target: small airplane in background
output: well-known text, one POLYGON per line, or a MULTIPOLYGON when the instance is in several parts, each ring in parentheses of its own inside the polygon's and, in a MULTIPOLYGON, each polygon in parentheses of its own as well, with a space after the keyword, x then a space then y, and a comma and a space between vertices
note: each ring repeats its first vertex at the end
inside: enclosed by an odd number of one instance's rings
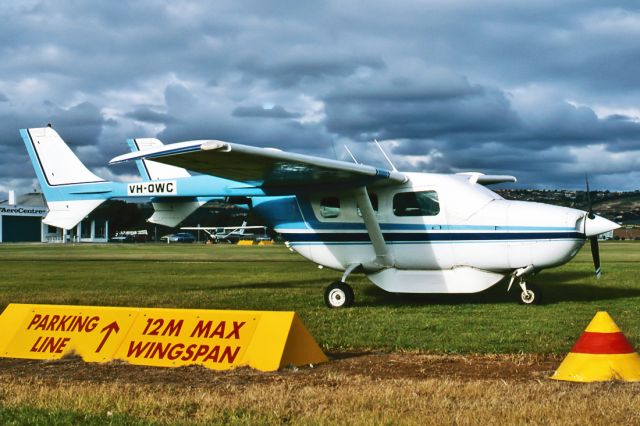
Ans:
POLYGON ((153 197, 173 205, 175 210, 182 211, 204 200, 215 198, 250 200, 253 210, 281 235, 289 247, 314 263, 343 272, 341 278, 325 287, 324 298, 327 307, 338 308, 352 306, 355 294, 346 281, 352 272, 362 272, 376 285, 391 293, 477 293, 509 278, 508 291, 516 284, 521 290, 520 301, 525 304, 539 303, 541 290, 525 281, 534 273, 564 264, 574 257, 586 241, 590 240, 596 274, 601 274, 597 235, 618 228, 617 224, 587 211, 530 202, 506 200, 483 185, 516 181, 513 176, 493 176, 476 173, 453 174, 409 173, 311 156, 214 140, 185 141, 167 145, 160 144, 113 158, 111 164, 139 160, 146 164, 159 164, 198 173, 130 183, 108 182, 95 175, 84 166, 51 127, 20 130, 50 210, 43 222, 69 230, 103 201, 112 198, 153 197))
POLYGON ((246 238, 253 238, 257 235, 251 232, 247 233, 246 230, 261 230, 260 237, 264 236, 266 233, 266 226, 247 226, 247 221, 243 221, 242 225, 233 227, 199 227, 201 226, 193 227, 181 227, 180 230, 203 231, 216 243, 223 242, 236 242, 241 239, 246 238))

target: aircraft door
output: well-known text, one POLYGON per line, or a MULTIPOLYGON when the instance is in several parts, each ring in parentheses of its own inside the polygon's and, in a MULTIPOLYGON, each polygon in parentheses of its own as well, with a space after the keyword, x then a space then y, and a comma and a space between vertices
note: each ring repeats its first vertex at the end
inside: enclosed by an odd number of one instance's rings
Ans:
POLYGON ((421 270, 438 269, 447 269, 453 267, 453 256, 451 245, 447 238, 449 233, 445 213, 437 190, 432 187, 401 189, 389 194, 387 201, 388 223, 382 226, 386 241, 392 249, 397 267, 401 269, 417 269, 421 270))

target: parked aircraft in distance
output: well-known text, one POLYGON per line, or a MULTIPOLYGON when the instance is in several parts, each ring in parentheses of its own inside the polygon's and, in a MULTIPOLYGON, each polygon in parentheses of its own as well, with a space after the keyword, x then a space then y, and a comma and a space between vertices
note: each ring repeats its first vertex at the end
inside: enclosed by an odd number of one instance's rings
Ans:
POLYGON ((520 299, 525 305, 540 302, 540 290, 526 282, 527 277, 544 269, 562 265, 574 257, 586 240, 590 240, 596 274, 601 273, 597 235, 619 227, 615 223, 586 211, 537 203, 506 200, 483 185, 516 181, 513 176, 491 176, 478 173, 449 174, 407 173, 364 165, 214 140, 185 141, 168 145, 156 144, 148 149, 122 155, 111 160, 111 164, 139 160, 195 172, 145 183, 138 189, 138 183, 107 182, 90 172, 51 127, 20 130, 50 210, 43 222, 66 229, 71 228, 102 202, 110 198, 157 197, 179 206, 212 198, 251 199, 253 210, 278 232, 292 249, 314 263, 344 272, 339 280, 327 286, 324 296, 327 307, 349 307, 354 301, 353 291, 346 281, 352 272, 363 272, 374 284, 387 291, 398 293, 477 293, 509 278, 508 290, 515 284, 521 289, 520 299))
POLYGON ((266 233, 266 226, 247 226, 247 222, 243 221, 242 225, 238 226, 222 227, 203 227, 199 226, 195 227, 181 227, 180 230, 203 231, 210 237, 210 239, 216 243, 223 242, 229 242, 231 243, 236 242, 241 239, 252 239, 257 236, 252 232, 246 232, 246 230, 260 230, 262 231, 258 237, 263 237, 266 233))

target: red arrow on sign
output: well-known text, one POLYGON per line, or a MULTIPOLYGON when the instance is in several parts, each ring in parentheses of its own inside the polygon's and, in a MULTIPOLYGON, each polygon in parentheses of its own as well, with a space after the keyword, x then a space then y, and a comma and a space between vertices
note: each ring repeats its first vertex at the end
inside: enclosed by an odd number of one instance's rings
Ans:
POLYGON ((101 333, 106 331, 106 333, 102 340, 95 351, 96 353, 100 352, 100 351, 104 345, 111 334, 113 332, 118 333, 120 329, 116 321, 113 321, 113 322, 104 327, 101 331, 101 333))

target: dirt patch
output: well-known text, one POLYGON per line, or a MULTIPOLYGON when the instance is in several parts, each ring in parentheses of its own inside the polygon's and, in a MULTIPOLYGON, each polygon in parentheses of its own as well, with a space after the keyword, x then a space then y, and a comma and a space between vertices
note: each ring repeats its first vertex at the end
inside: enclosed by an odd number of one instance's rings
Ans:
POLYGON ((364 377, 375 380, 412 379, 422 380, 442 378, 469 380, 496 379, 512 382, 539 380, 550 376, 561 361, 561 357, 549 355, 434 355, 410 353, 330 353, 331 362, 312 366, 289 367, 277 372, 261 372, 248 368, 240 368, 229 371, 217 372, 197 366, 174 368, 165 368, 134 366, 118 361, 101 364, 84 362, 76 356, 54 361, 41 361, 14 359, 0 359, 0 377, 36 379, 45 383, 76 382, 104 383, 167 384, 201 387, 281 382, 316 385, 331 385, 331 377, 337 374, 364 377))

